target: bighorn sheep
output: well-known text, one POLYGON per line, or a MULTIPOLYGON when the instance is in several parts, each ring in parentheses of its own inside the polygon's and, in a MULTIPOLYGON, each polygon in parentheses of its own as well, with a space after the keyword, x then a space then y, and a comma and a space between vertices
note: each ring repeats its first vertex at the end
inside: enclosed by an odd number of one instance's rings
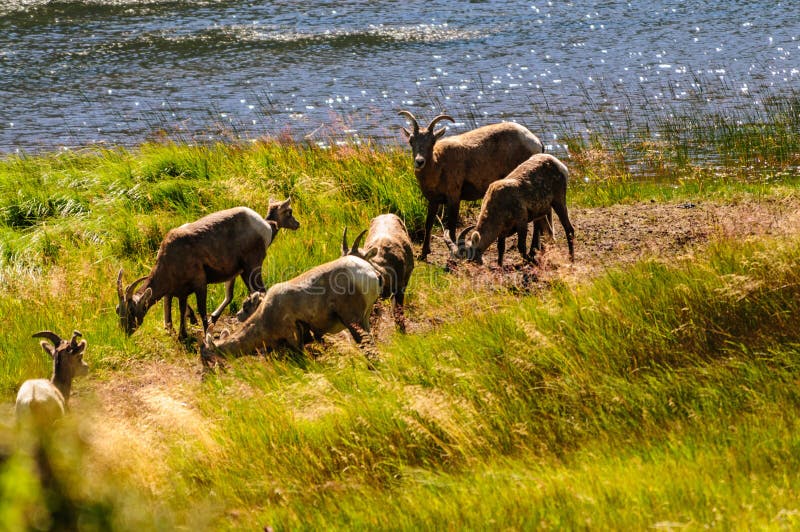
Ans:
POLYGON ((365 338, 371 342, 369 317, 374 304, 381 292, 382 281, 378 272, 368 261, 378 250, 370 250, 363 259, 355 256, 346 256, 318 266, 288 281, 273 285, 261 298, 261 302, 255 311, 238 329, 214 342, 209 332, 206 336, 205 344, 201 346, 201 355, 205 365, 213 364, 219 356, 245 354, 252 354, 262 348, 274 348, 284 343, 294 350, 302 352, 304 344, 311 334, 318 339, 327 333, 335 333, 347 328, 356 342, 360 344, 365 338))
POLYGON ((168 232, 161 244, 155 263, 149 275, 138 279, 123 290, 122 269, 118 273, 117 286, 119 301, 117 312, 121 325, 127 334, 132 334, 140 326, 147 311, 161 298, 165 298, 164 323, 167 330, 172 330, 171 297, 178 297, 180 316, 179 337, 186 338, 187 297, 194 292, 197 302, 197 308, 202 320, 204 331, 208 328, 206 313, 207 284, 226 282, 225 301, 211 314, 212 322, 216 321, 224 309, 232 299, 236 275, 240 276, 250 292, 264 289, 261 269, 267 250, 280 228, 297 229, 300 223, 293 217, 289 198, 282 202, 270 203, 266 219, 248 207, 237 207, 213 213, 194 222, 185 224, 168 232), (143 283, 137 292, 133 292, 139 283, 143 283))
POLYGON ((50 341, 42 340, 40 344, 44 350, 53 360, 53 372, 50 379, 33 379, 25 381, 20 388, 16 400, 15 411, 18 423, 30 421, 43 428, 64 415, 69 400, 73 378, 88 374, 88 366, 83 360, 83 354, 87 345, 86 340, 76 341, 83 335, 78 331, 74 331, 71 341, 63 340, 53 332, 47 330, 33 334, 33 338, 45 338, 50 341))
POLYGON ((447 128, 433 129, 440 120, 456 121, 448 115, 437 115, 426 128, 421 130, 416 119, 409 111, 403 110, 398 113, 408 118, 413 126, 413 131, 402 128, 412 148, 414 171, 422 192, 428 202, 424 239, 419 260, 424 260, 430 252, 431 230, 441 204, 446 205, 447 222, 451 240, 455 238, 460 202, 466 200, 476 200, 482 198, 490 183, 504 177, 521 163, 534 154, 543 152, 542 142, 524 126, 509 122, 487 125, 458 135, 441 139, 447 128))
POLYGON ((383 288, 380 298, 394 297, 394 319, 401 332, 405 332, 405 321, 403 309, 405 291, 414 267, 414 260, 412 244, 404 223, 399 217, 393 214, 384 214, 372 219, 365 241, 363 250, 359 248, 359 243, 363 233, 357 237, 352 248, 348 248, 345 228, 342 243, 342 256, 351 255, 357 256, 362 258, 373 249, 377 250, 370 262, 380 272, 383 282, 383 288))
POLYGON ((536 154, 521 164, 505 178, 492 183, 485 194, 475 230, 470 233, 465 245, 464 238, 473 227, 468 228, 461 232, 457 244, 445 233, 445 240, 454 255, 465 257, 482 264, 482 254, 496 239, 498 247, 498 264, 502 265, 506 237, 516 233, 518 237, 518 249, 524 260, 534 260, 536 237, 532 243, 529 255, 525 250, 528 222, 546 218, 552 208, 558 217, 566 233, 570 259, 574 261, 574 229, 568 217, 566 201, 566 192, 569 173, 565 165, 550 154, 536 154))

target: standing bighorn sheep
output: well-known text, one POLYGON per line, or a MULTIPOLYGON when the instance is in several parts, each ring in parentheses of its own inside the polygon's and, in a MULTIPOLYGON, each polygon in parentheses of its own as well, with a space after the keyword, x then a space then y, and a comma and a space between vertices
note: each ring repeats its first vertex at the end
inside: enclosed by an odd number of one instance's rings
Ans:
POLYGON ((569 173, 565 165, 550 154, 536 154, 521 164, 505 178, 492 183, 485 194, 477 223, 465 244, 464 237, 473 227, 463 230, 456 244, 445 233, 445 240, 455 256, 464 256, 481 264, 483 252, 496 240, 498 248, 498 264, 502 265, 506 237, 517 234, 519 251, 524 260, 534 260, 536 237, 532 242, 529 255, 525 251, 528 222, 543 219, 550 213, 551 208, 555 211, 566 233, 570 259, 574 260, 574 229, 568 217, 566 201, 566 192, 569 173))
POLYGON ((58 335, 48 330, 39 332, 33 335, 34 338, 45 338, 50 341, 42 340, 40 344, 44 350, 53 360, 53 372, 50 379, 33 379, 25 381, 20 388, 16 398, 15 413, 19 423, 30 421, 43 428, 64 415, 69 400, 73 378, 88 374, 88 366, 83 360, 83 354, 87 345, 86 340, 76 341, 82 334, 75 330, 70 341, 61 339, 58 335))
POLYGON ((412 244, 404 223, 399 217, 393 214, 384 214, 372 219, 365 241, 363 250, 359 248, 359 242, 364 233, 358 236, 353 244, 352 248, 348 248, 345 229, 342 242, 342 256, 351 255, 357 256, 362 258, 373 249, 378 250, 369 261, 380 272, 383 282, 383 289, 380 298, 394 298, 394 319, 401 332, 405 332, 405 321, 403 308, 405 291, 414 267, 414 260, 412 244))
POLYGON ((302 352, 304 343, 312 336, 320 338, 327 333, 335 333, 347 328, 358 344, 366 339, 371 342, 369 318, 374 304, 381 292, 382 282, 380 275, 368 261, 377 251, 370 251, 362 258, 349 255, 318 266, 288 281, 273 285, 261 298, 260 303, 252 315, 246 318, 240 327, 227 336, 223 336, 215 343, 210 333, 206 335, 206 341, 201 347, 201 355, 205 365, 213 364, 219 356, 245 354, 252 354, 262 348, 274 348, 284 344, 297 351, 302 352))
POLYGON ((452 137, 442 138, 447 128, 433 129, 440 120, 456 121, 448 115, 437 115, 425 129, 421 129, 416 119, 409 111, 403 110, 398 113, 408 118, 413 126, 413 131, 402 128, 412 148, 415 174, 423 194, 428 201, 424 240, 419 259, 424 260, 430 252, 431 231, 441 204, 446 205, 448 230, 451 239, 455 239, 460 203, 465 200, 476 200, 482 198, 490 183, 504 177, 517 166, 534 154, 543 152, 542 142, 524 126, 509 122, 487 125, 452 137))
POLYGON ((185 322, 188 296, 194 292, 197 302, 197 308, 202 320, 204 332, 208 326, 206 315, 207 285, 226 282, 225 301, 210 315, 214 323, 232 298, 236 275, 240 276, 251 293, 264 288, 261 269, 267 250, 280 228, 297 229, 300 223, 293 217, 289 198, 282 202, 270 203, 266 219, 248 207, 237 207, 213 213, 194 222, 185 224, 168 232, 161 244, 155 263, 149 275, 138 279, 123 290, 122 269, 118 273, 117 286, 119 301, 117 312, 121 325, 127 334, 132 334, 140 326, 147 311, 161 298, 165 298, 164 323, 167 330, 172 330, 171 299, 176 296, 179 302, 180 322, 179 336, 184 339, 187 335, 185 322), (139 283, 143 283, 137 292, 133 292, 139 283))

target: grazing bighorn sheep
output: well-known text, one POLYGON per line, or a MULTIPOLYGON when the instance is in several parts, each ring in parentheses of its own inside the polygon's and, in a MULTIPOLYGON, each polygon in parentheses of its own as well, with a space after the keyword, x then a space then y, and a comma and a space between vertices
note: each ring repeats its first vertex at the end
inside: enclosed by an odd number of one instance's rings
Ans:
POLYGON ((371 343, 369 318, 374 304, 381 292, 382 282, 380 275, 368 261, 378 250, 367 252, 364 259, 354 256, 346 256, 318 266, 288 281, 273 285, 261 298, 261 302, 253 314, 247 318, 240 327, 227 336, 223 336, 215 343, 209 332, 206 336, 206 341, 201 347, 201 354, 204 364, 209 365, 217 361, 218 356, 246 354, 254 354, 258 349, 279 347, 282 343, 294 350, 302 352, 304 343, 311 337, 320 338, 327 333, 335 333, 347 328, 356 342, 360 344, 366 339, 371 343))
POLYGON ((73 378, 88 374, 88 366, 83 360, 83 354, 87 345, 86 340, 76 341, 83 335, 78 331, 74 331, 71 341, 63 340, 53 332, 48 330, 35 333, 33 338, 45 338, 50 341, 42 340, 40 344, 44 350, 53 360, 53 372, 50 379, 33 379, 25 381, 20 388, 16 400, 15 410, 17 421, 21 423, 30 420, 40 427, 44 427, 63 416, 68 405, 73 378))
POLYGON ((403 309, 405 291, 414 267, 414 260, 412 244, 404 223, 399 217, 393 214, 384 214, 372 219, 365 241, 363 250, 359 248, 359 243, 363 233, 356 238, 352 248, 348 248, 345 228, 342 243, 342 256, 351 255, 357 256, 362 258, 373 249, 377 250, 370 262, 380 272, 383 282, 383 289, 380 297, 385 299, 392 297, 394 301, 394 319, 401 332, 405 332, 405 321, 403 309))
POLYGON ((147 311, 161 298, 165 298, 164 323, 167 330, 172 330, 171 299, 176 296, 179 302, 180 320, 179 338, 186 338, 187 297, 194 292, 197 302, 197 308, 202 320, 204 331, 208 328, 206 313, 207 284, 226 282, 225 301, 211 314, 212 322, 216 321, 224 309, 232 299, 236 275, 240 276, 251 293, 264 288, 261 269, 267 250, 280 228, 297 229, 300 223, 293 217, 289 198, 282 202, 270 203, 266 219, 248 207, 237 207, 210 214, 194 222, 185 224, 168 232, 161 244, 155 263, 149 275, 139 278, 123 290, 122 269, 118 273, 117 286, 119 301, 117 312, 121 325, 127 334, 132 334, 140 326, 147 311), (137 292, 133 292, 139 283, 143 283, 137 292))
POLYGON ((448 115, 437 115, 426 128, 421 130, 416 119, 409 111, 403 110, 398 113, 408 118, 413 126, 413 131, 402 128, 412 148, 415 174, 423 194, 428 201, 424 240, 419 259, 424 260, 430 252, 431 231, 440 205, 446 205, 448 229, 451 239, 456 239, 455 233, 461 201, 482 199, 490 183, 504 177, 521 163, 534 154, 543 152, 542 142, 524 126, 509 122, 487 125, 458 135, 441 139, 447 128, 433 129, 440 120, 456 121, 448 115))
POLYGON ((568 217, 566 201, 566 193, 569 172, 564 164, 550 154, 536 154, 521 164, 505 178, 492 183, 485 194, 477 224, 465 244, 464 237, 474 227, 469 227, 460 233, 457 244, 453 242, 445 232, 445 240, 454 255, 463 256, 482 264, 482 254, 496 239, 498 247, 498 264, 502 265, 506 237, 517 234, 519 251, 524 260, 534 260, 536 237, 532 243, 529 255, 525 250, 528 222, 546 218, 552 208, 558 217, 566 233, 570 259, 574 261, 574 229, 568 217))

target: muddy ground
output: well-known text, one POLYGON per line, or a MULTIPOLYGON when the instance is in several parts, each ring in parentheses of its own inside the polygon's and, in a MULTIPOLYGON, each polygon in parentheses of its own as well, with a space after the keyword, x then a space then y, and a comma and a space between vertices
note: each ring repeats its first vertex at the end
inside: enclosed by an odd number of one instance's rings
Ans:
MULTIPOLYGON (((759 236, 773 236, 796 234, 800 231, 800 197, 758 201, 748 200, 735 203, 659 203, 653 202, 597 208, 571 209, 570 218, 575 230, 575 262, 570 263, 563 229, 554 217, 554 240, 545 239, 545 252, 537 256, 539 265, 524 263, 517 250, 516 236, 507 239, 503 268, 498 268, 496 245, 492 245, 483 256, 483 266, 454 262, 442 239, 434 238, 428 263, 451 268, 454 273, 475 276, 503 276, 508 286, 527 286, 520 279, 525 277, 530 288, 545 287, 556 278, 567 280, 586 280, 611 267, 619 267, 647 258, 666 261, 693 253, 696 247, 712 239, 727 238, 746 239, 759 236)), ((471 225, 475 221, 467 218, 465 225, 471 225)))

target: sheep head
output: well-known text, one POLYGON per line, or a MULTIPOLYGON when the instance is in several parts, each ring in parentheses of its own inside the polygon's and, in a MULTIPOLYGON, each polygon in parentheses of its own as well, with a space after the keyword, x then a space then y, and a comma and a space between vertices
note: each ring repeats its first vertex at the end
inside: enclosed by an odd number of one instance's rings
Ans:
POLYGON ((292 230, 297 230, 300 226, 299 221, 294 218, 293 216, 291 204, 291 198, 281 202, 270 202, 269 209, 266 219, 269 221, 275 222, 279 228, 284 228, 292 230))
POLYGON ((356 238, 351 247, 348 246, 347 239, 347 228, 345 227, 342 238, 341 253, 342 257, 349 255, 356 256, 369 262, 378 252, 378 248, 371 248, 366 251, 359 247, 362 239, 367 232, 367 230, 362 231, 356 238))
MULTIPOLYGON (((447 230, 444 230, 444 239, 447 244, 452 256, 456 258, 466 258, 480 263, 481 261, 480 255, 476 246, 472 245, 473 241, 471 237, 470 242, 465 242, 467 234, 475 228, 475 225, 465 228, 458 236, 456 242, 453 242, 447 230)), ((476 230, 471 236, 477 234, 476 230)), ((478 234, 478 242, 480 238, 478 234)))
POLYGON ((86 340, 77 341, 82 335, 78 330, 74 331, 71 341, 61 339, 57 334, 49 330, 45 330, 31 335, 35 338, 46 338, 39 343, 45 352, 50 356, 54 363, 54 374, 59 378, 65 380, 70 380, 75 377, 87 375, 89 367, 83 360, 83 354, 87 345, 86 340))
POLYGON ((446 127, 434 130, 435 125, 442 120, 456 121, 448 115, 443 114, 439 115, 432 119, 427 128, 421 130, 415 117, 408 110, 402 110, 398 114, 407 118, 411 121, 414 131, 410 131, 404 127, 402 129, 412 148, 412 153, 415 171, 421 171, 432 158, 434 146, 437 140, 443 136, 446 131, 446 127))
POLYGON ((138 279, 131 283, 123 292, 123 271, 121 268, 118 273, 117 284, 117 289, 119 300, 116 310, 121 326, 128 336, 134 333, 143 321, 145 315, 150 306, 152 291, 149 287, 140 294, 134 293, 136 286, 150 276, 145 276, 138 279))
POLYGON ((477 230, 471 232, 465 241, 466 245, 466 255, 468 259, 479 264, 483 264, 482 257, 483 250, 480 248, 481 234, 477 230))
POLYGON ((245 322, 256 310, 258 308, 266 293, 261 291, 255 291, 248 296, 242 303, 241 309, 237 312, 236 317, 239 322, 245 322))

